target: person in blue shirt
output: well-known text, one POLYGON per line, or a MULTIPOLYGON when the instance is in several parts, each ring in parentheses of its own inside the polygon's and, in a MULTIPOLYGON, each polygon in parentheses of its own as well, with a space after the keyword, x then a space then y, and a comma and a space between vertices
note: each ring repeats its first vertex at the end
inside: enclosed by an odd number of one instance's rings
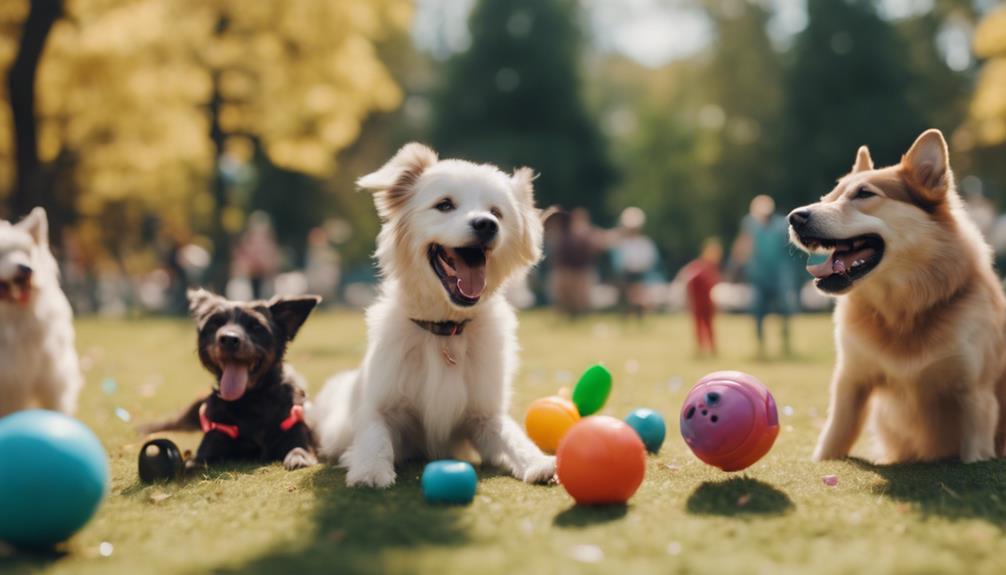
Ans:
POLYGON ((743 265, 746 277, 752 289, 752 312, 755 319, 759 357, 765 356, 764 319, 770 313, 775 312, 781 316, 782 326, 783 352, 786 356, 791 354, 789 317, 798 309, 798 283, 790 254, 787 222, 783 216, 775 212, 775 201, 768 195, 757 195, 751 202, 748 215, 742 220, 740 233, 733 247, 732 258, 735 264, 743 265))

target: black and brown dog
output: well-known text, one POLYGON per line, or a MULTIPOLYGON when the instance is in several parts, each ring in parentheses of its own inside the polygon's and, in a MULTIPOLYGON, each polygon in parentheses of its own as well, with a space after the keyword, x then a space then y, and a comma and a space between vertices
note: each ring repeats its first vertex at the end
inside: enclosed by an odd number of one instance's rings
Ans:
POLYGON ((214 392, 198 400, 177 418, 142 428, 146 432, 202 429, 205 434, 194 458, 187 463, 189 467, 229 460, 283 461, 284 467, 291 470, 316 464, 315 440, 303 417, 306 394, 302 379, 284 360, 286 348, 321 298, 316 296, 278 297, 268 301, 234 302, 201 289, 188 292, 189 309, 198 326, 198 353, 203 366, 217 378, 214 392))

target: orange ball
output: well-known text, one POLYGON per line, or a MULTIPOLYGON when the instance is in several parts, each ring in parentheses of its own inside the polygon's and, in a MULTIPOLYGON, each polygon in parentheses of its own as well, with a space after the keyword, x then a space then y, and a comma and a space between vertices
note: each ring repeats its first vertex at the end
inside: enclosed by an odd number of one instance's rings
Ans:
POLYGON ((567 432, 580 418, 578 410, 570 400, 557 396, 551 396, 536 400, 529 407, 525 417, 525 428, 528 435, 545 453, 554 454, 561 440, 567 432))
POLYGON ((623 421, 607 416, 592 416, 583 419, 571 428, 559 445, 556 464, 559 481, 578 504, 592 505, 603 504, 624 504, 637 490, 644 478, 646 462, 646 449, 638 434, 623 421))

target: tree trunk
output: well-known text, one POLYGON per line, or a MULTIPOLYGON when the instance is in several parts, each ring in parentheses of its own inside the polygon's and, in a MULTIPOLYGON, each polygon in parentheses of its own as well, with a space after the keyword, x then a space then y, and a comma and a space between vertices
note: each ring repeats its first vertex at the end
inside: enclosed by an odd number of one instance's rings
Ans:
POLYGON ((63 0, 32 0, 29 13, 23 25, 22 34, 17 54, 8 72, 8 91, 14 129, 13 138, 15 157, 15 184, 9 200, 10 217, 17 218, 27 213, 40 202, 39 177, 40 168, 35 111, 35 85, 37 68, 50 30, 63 11, 63 0))
MULTIPOLYGON (((220 119, 220 113, 224 102, 221 90, 221 71, 213 68, 210 72, 212 84, 211 96, 207 106, 210 123, 210 138, 213 144, 214 155, 212 185, 213 212, 211 226, 211 239, 213 243, 212 257, 208 280, 211 288, 223 294, 230 274, 232 242, 224 221, 228 200, 228 186, 221 169, 227 136, 224 131, 220 119)), ((221 14, 218 19, 215 29, 215 35, 220 36, 224 34, 229 26, 229 16, 221 14)))

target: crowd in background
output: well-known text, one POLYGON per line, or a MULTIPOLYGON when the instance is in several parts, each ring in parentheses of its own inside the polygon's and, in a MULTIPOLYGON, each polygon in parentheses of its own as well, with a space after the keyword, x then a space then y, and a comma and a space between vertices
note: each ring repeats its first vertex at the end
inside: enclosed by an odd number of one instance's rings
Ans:
MULTIPOLYGON (((595 225, 587 208, 556 212, 546 222, 545 259, 523 284, 510 287, 507 295, 517 307, 551 306, 571 320, 593 312, 616 310, 626 319, 640 321, 648 312, 689 310, 694 320, 696 352, 715 355, 714 316, 717 310, 752 313, 760 349, 764 353, 765 319, 770 313, 780 316, 782 353, 790 353, 790 316, 800 311, 829 310, 831 301, 813 290, 810 278, 801 272, 803 259, 789 243, 786 220, 768 195, 752 198, 748 214, 739 222, 737 236, 728 251, 718 237, 708 237, 696 257, 673 274, 668 274, 656 243, 645 232, 646 214, 638 207, 625 208, 612 229, 595 225)), ((268 298, 276 294, 314 293, 322 296, 328 305, 365 306, 375 295, 376 278, 371 273, 343 273, 338 245, 346 239, 348 224, 336 218, 307 232, 301 252, 278 242, 269 214, 261 211, 250 214, 242 232, 234 240, 228 279, 221 289, 231 298, 241 300, 268 298)), ((64 284, 75 309, 82 314, 123 315, 133 312, 180 314, 186 313, 186 289, 209 282, 210 252, 199 244, 183 242, 160 229, 155 242, 160 263, 153 272, 135 278, 114 264, 91 262, 71 234, 65 235, 60 252, 64 284)), ((999 270, 1006 266, 1006 215, 998 215, 992 202, 974 190, 964 193, 965 208, 991 243, 999 270)))

